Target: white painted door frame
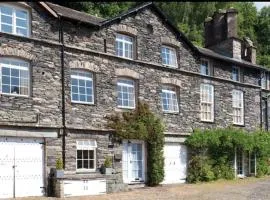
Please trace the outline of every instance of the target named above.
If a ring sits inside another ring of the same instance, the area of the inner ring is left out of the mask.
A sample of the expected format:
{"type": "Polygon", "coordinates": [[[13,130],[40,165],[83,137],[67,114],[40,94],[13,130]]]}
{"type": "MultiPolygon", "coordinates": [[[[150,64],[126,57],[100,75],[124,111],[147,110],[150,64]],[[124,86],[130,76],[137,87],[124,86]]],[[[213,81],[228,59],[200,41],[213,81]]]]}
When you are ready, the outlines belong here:
{"type": "Polygon", "coordinates": [[[124,183],[129,183],[144,182],[145,180],[146,162],[145,149],[145,145],[144,141],[138,140],[123,140],[123,158],[122,162],[123,178],[124,183]],[[132,144],[141,144],[142,146],[141,153],[142,161],[141,159],[142,165],[142,178],[139,180],[135,180],[132,174],[133,161],[132,154],[132,144]]]}

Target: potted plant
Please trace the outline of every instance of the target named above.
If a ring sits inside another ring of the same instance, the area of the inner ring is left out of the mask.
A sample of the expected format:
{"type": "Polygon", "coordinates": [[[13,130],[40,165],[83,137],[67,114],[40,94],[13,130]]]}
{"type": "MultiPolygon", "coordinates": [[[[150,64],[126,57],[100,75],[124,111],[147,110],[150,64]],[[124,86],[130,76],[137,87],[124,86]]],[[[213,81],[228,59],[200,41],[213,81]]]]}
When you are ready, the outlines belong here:
{"type": "Polygon", "coordinates": [[[56,165],[55,176],[57,178],[63,178],[64,177],[63,162],[61,157],[58,157],[56,161],[56,165]]]}
{"type": "Polygon", "coordinates": [[[105,158],[105,159],[104,163],[101,168],[101,173],[108,175],[111,175],[112,173],[112,158],[108,156],[105,158]]]}

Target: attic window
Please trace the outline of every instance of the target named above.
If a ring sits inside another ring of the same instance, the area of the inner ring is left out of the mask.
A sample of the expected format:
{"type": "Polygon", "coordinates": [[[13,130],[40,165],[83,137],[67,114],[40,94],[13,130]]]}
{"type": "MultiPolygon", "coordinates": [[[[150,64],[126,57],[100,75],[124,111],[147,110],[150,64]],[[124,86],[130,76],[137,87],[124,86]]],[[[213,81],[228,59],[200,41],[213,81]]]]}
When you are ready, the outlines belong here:
{"type": "Polygon", "coordinates": [[[23,8],[12,5],[4,4],[0,4],[0,31],[2,32],[14,34],[24,36],[29,37],[30,33],[29,22],[29,11],[23,8]]]}
{"type": "Polygon", "coordinates": [[[147,32],[150,34],[154,33],[153,32],[153,26],[151,24],[147,24],[147,32]]]}

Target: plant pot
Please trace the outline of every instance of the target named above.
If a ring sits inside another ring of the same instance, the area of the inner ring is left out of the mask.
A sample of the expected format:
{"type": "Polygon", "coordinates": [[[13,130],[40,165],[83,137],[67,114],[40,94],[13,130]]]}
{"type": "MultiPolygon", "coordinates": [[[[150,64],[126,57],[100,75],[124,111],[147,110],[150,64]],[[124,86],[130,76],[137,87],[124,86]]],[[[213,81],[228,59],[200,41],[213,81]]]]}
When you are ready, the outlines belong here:
{"type": "Polygon", "coordinates": [[[55,173],[55,178],[63,178],[64,176],[64,170],[56,170],[55,173]]]}
{"type": "Polygon", "coordinates": [[[105,168],[105,174],[107,175],[111,175],[112,173],[112,168],[105,168]]]}

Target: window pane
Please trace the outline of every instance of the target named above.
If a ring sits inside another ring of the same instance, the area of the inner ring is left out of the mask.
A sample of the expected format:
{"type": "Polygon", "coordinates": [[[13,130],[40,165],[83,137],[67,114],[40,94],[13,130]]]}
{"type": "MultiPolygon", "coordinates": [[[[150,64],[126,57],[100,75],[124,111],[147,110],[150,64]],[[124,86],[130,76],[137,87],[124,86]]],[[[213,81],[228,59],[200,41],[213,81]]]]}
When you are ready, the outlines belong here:
{"type": "Polygon", "coordinates": [[[72,100],[74,101],[78,101],[79,99],[78,94],[72,94],[72,100]]]}
{"type": "Polygon", "coordinates": [[[7,15],[12,15],[12,9],[8,7],[2,6],[1,7],[1,13],[7,15]]]}
{"type": "Polygon", "coordinates": [[[16,10],[16,17],[23,18],[23,19],[27,19],[27,12],[25,11],[20,10],[16,10]]]}
{"type": "Polygon", "coordinates": [[[2,32],[11,33],[12,33],[12,26],[2,24],[1,27],[2,32]]]}
{"type": "Polygon", "coordinates": [[[16,22],[16,26],[18,26],[26,28],[27,26],[27,21],[22,19],[18,19],[17,17],[16,22]]]}
{"type": "Polygon", "coordinates": [[[88,165],[89,161],[90,160],[83,160],[83,168],[84,168],[88,169],[89,167],[89,163],[88,165]]]}
{"type": "Polygon", "coordinates": [[[10,68],[2,67],[2,75],[8,75],[9,77],[10,73],[10,68]]]}
{"type": "Polygon", "coordinates": [[[90,151],[86,150],[83,150],[83,159],[88,159],[89,157],[88,152],[90,151]]]}
{"type": "Polygon", "coordinates": [[[10,85],[2,85],[2,92],[5,93],[10,93],[10,85]]]}
{"type": "Polygon", "coordinates": [[[77,159],[82,159],[82,150],[77,150],[77,159]]]}
{"type": "Polygon", "coordinates": [[[90,161],[90,166],[89,167],[90,169],[94,169],[95,168],[94,165],[94,160],[90,160],[89,163],[90,161]]]}
{"type": "Polygon", "coordinates": [[[11,16],[1,15],[1,23],[6,23],[12,25],[12,17],[11,16]]]}
{"type": "Polygon", "coordinates": [[[77,168],[80,169],[82,168],[82,160],[77,160],[77,168]]]}

